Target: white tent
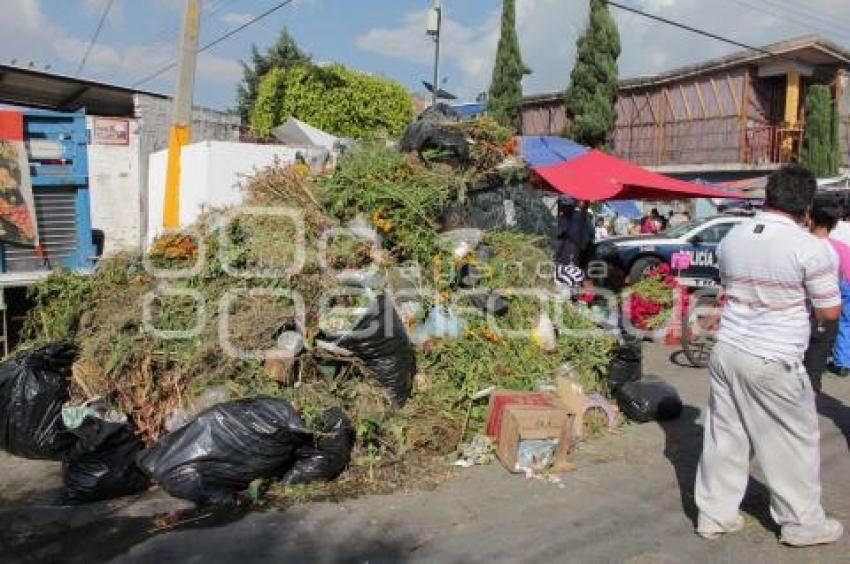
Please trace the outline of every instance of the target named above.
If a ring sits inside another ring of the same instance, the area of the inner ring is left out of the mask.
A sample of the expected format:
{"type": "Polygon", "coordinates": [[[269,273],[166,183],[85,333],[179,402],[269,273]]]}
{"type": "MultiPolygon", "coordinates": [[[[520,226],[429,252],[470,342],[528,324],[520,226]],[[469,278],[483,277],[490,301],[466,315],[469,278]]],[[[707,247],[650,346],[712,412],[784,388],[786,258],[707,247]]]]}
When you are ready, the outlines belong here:
{"type": "Polygon", "coordinates": [[[287,145],[305,147],[317,147],[332,151],[340,139],[319,129],[297,119],[290,117],[285,123],[273,129],[271,132],[278,140],[287,145]]]}

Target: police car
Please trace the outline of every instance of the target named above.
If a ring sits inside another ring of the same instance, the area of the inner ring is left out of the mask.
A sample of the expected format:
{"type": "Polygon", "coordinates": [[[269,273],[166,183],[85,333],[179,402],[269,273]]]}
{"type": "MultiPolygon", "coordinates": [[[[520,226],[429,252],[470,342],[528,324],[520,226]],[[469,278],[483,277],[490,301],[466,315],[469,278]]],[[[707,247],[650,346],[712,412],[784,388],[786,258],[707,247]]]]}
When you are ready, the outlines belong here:
{"type": "Polygon", "coordinates": [[[682,285],[694,287],[717,286],[720,280],[716,257],[717,245],[733,227],[751,218],[745,215],[724,215],[694,221],[674,227],[656,235],[646,235],[610,238],[599,242],[594,246],[588,272],[591,278],[604,279],[609,286],[616,287],[642,279],[649,271],[663,263],[669,264],[674,253],[685,253],[690,255],[690,267],[678,273],[682,285]]]}

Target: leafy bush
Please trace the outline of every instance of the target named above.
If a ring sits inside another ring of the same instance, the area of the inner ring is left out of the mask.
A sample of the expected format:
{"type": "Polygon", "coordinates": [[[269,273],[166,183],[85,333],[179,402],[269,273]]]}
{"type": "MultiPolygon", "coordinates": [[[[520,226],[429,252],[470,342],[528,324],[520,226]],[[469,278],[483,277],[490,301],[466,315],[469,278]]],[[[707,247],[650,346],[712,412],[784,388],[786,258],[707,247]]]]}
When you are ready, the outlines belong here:
{"type": "Polygon", "coordinates": [[[273,69],[261,81],[255,107],[251,117],[251,126],[255,133],[265,136],[274,127],[290,117],[294,117],[336,135],[357,139],[381,132],[394,136],[399,134],[413,117],[413,105],[411,96],[403,87],[394,81],[349,69],[341,65],[322,67],[306,64],[302,64],[286,69],[273,69]]]}
{"type": "Polygon", "coordinates": [[[326,205],[328,212],[342,219],[349,220],[361,214],[369,218],[382,235],[389,250],[397,255],[427,264],[435,252],[436,244],[437,219],[449,200],[452,191],[440,177],[426,169],[413,163],[403,155],[376,142],[362,144],[344,155],[336,172],[324,181],[326,205]]]}

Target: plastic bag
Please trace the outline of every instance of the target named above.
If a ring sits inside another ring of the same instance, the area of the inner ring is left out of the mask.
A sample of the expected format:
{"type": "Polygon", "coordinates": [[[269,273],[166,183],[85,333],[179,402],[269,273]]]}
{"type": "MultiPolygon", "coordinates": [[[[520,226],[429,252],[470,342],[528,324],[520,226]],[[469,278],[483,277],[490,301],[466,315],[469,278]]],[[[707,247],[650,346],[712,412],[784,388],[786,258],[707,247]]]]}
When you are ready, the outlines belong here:
{"type": "Polygon", "coordinates": [[[311,435],[305,428],[298,414],[287,400],[268,397],[258,397],[219,404],[208,409],[184,427],[164,437],[137,457],[137,461],[141,469],[173,496],[189,500],[201,505],[225,505],[235,502],[235,494],[246,489],[254,479],[280,477],[293,466],[296,450],[311,441],[311,435]]]}
{"type": "Polygon", "coordinates": [[[70,398],[68,387],[71,374],[71,368],[77,353],[76,349],[71,343],[53,343],[25,353],[0,365],[0,448],[18,456],[33,459],[59,460],[73,445],[75,438],[65,430],[61,420],[62,405],[70,398]]]}
{"type": "MultiPolygon", "coordinates": [[[[62,502],[68,504],[86,503],[130,495],[146,490],[150,484],[149,478],[136,466],[136,455],[144,449],[144,444],[135,434],[126,417],[102,414],[86,414],[80,425],[68,430],[77,438],[77,442],[64,458],[62,466],[63,481],[62,502]]],[[[70,421],[66,415],[65,422],[70,421]]]]}
{"type": "Polygon", "coordinates": [[[509,303],[500,294],[496,293],[488,294],[477,293],[470,296],[470,301],[473,306],[483,311],[499,317],[506,315],[509,309],[509,303]]]}
{"type": "Polygon", "coordinates": [[[555,352],[557,348],[557,344],[555,330],[554,326],[548,314],[544,312],[539,317],[535,328],[533,332],[533,339],[539,346],[543,352],[550,353],[555,352]]]}
{"type": "Polygon", "coordinates": [[[467,160],[469,153],[469,144],[463,134],[456,130],[451,128],[450,125],[459,121],[460,117],[456,111],[446,104],[440,103],[430,107],[420,114],[415,121],[406,128],[400,141],[400,151],[405,152],[419,152],[429,149],[438,149],[450,152],[456,159],[467,160]]]}
{"type": "Polygon", "coordinates": [[[419,330],[421,336],[427,339],[432,337],[439,338],[453,339],[459,337],[463,331],[466,325],[465,320],[457,316],[449,307],[438,305],[432,308],[426,320],[419,330]]]}
{"type": "Polygon", "coordinates": [[[627,382],[618,389],[615,394],[618,403],[622,411],[628,418],[638,422],[660,421],[676,419],[681,413],[683,408],[681,400],[677,391],[673,386],[654,376],[649,376],[636,382],[627,382]]]}
{"type": "Polygon", "coordinates": [[[625,335],[622,341],[615,350],[605,376],[609,389],[613,392],[626,383],[640,380],[642,376],[642,339],[629,335],[625,335]]]}
{"type": "Polygon", "coordinates": [[[296,450],[296,460],[294,466],[283,478],[284,484],[302,484],[318,481],[329,481],[338,477],[349,464],[356,437],[355,431],[350,420],[340,408],[330,408],[317,418],[317,424],[318,430],[312,441],[296,450]]]}
{"type": "Polygon", "coordinates": [[[400,408],[409,398],[416,369],[415,355],[404,324],[389,299],[384,295],[380,295],[371,301],[368,311],[360,318],[351,331],[345,333],[334,343],[361,359],[379,382],[388,392],[393,405],[400,408]]]}

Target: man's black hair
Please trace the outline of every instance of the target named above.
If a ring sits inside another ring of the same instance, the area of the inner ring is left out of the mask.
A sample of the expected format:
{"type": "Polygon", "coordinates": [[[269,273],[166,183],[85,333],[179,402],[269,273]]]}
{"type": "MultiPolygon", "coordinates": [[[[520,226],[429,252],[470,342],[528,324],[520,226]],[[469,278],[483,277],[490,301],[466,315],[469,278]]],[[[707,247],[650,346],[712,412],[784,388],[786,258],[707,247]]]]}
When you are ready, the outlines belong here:
{"type": "Polygon", "coordinates": [[[839,206],[825,202],[818,202],[816,199],[811,210],[810,216],[812,224],[816,227],[825,228],[829,231],[833,230],[841,218],[843,209],[839,206]]]}
{"type": "Polygon", "coordinates": [[[768,178],[764,207],[786,213],[799,221],[803,219],[811,207],[817,187],[816,177],[808,170],[796,164],[792,164],[784,167],[771,174],[768,178]]]}

